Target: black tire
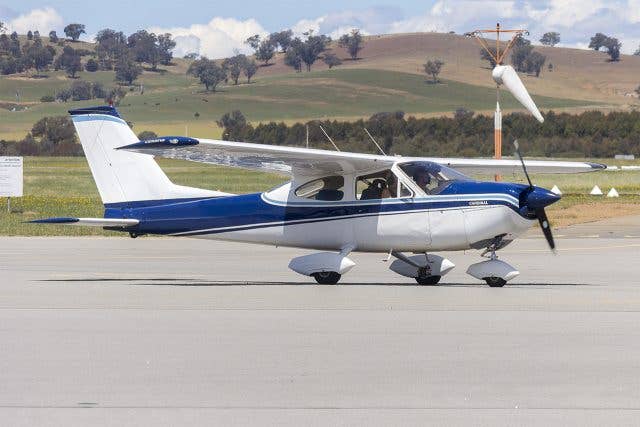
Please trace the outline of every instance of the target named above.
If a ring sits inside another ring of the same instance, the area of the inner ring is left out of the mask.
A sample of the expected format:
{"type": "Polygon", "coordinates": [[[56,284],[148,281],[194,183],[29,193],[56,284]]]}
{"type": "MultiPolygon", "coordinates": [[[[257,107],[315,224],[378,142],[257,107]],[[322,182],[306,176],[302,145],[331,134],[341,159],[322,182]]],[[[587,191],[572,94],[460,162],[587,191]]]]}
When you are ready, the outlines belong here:
{"type": "Polygon", "coordinates": [[[487,284],[491,287],[503,287],[507,283],[504,279],[497,277],[488,277],[483,279],[487,282],[487,284]]]}
{"type": "Polygon", "coordinates": [[[334,285],[338,283],[341,277],[340,273],[334,272],[319,272],[312,275],[318,284],[327,285],[334,285]]]}
{"type": "Polygon", "coordinates": [[[438,284],[441,278],[442,277],[438,275],[434,275],[432,276],[420,277],[416,277],[415,279],[418,284],[424,286],[432,286],[438,284]]]}

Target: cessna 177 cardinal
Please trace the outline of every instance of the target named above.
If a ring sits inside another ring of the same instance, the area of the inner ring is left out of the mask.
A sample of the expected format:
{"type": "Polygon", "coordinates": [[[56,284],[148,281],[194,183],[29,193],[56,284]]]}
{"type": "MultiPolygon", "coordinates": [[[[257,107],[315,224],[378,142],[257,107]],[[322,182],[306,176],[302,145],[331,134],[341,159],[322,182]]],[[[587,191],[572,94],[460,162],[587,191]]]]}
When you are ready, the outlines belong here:
{"type": "Polygon", "coordinates": [[[69,111],[71,115],[105,208],[104,218],[50,218],[35,222],[98,226],[129,233],[132,237],[151,234],[225,240],[313,249],[320,252],[292,259],[288,267],[299,273],[313,277],[321,284],[334,284],[356,264],[348,257],[351,252],[386,252],[398,259],[389,266],[395,273],[414,278],[420,284],[435,284],[454,267],[452,262],[435,254],[439,251],[479,249],[489,258],[469,267],[467,273],[494,286],[502,286],[520,273],[515,268],[496,257],[496,253],[539,220],[551,248],[554,244],[544,208],[558,200],[559,196],[533,185],[476,181],[460,173],[504,174],[521,171],[522,165],[536,173],[565,173],[601,170],[603,165],[579,162],[436,158],[408,158],[180,137],[164,137],[141,142],[113,107],[102,106],[69,111]],[[290,174],[291,181],[269,191],[255,194],[235,195],[173,184],[154,160],[154,156],[290,174]]]}

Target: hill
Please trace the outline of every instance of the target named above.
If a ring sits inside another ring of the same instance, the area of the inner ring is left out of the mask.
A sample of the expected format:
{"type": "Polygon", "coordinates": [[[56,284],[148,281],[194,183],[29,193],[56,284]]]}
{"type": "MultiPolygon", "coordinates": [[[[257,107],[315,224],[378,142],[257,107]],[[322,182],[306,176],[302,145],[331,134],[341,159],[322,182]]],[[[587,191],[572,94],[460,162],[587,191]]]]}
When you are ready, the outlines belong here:
{"type": "MultiPolygon", "coordinates": [[[[315,64],[311,73],[297,73],[283,64],[283,54],[278,54],[273,65],[260,68],[253,83],[220,87],[217,93],[206,93],[196,80],[185,75],[189,62],[178,59],[161,72],[145,71],[123,100],[120,109],[127,119],[133,121],[135,131],[152,130],[160,134],[174,133],[207,136],[220,136],[215,121],[225,112],[239,108],[251,121],[287,121],[320,118],[351,118],[367,116],[378,111],[402,110],[417,116],[450,114],[458,107],[490,112],[494,106],[495,93],[487,63],[480,59],[479,48],[474,40],[455,35],[427,33],[367,37],[361,60],[346,60],[346,52],[334,45],[333,49],[343,60],[343,66],[329,70],[320,60],[315,64]],[[420,68],[427,58],[438,58],[445,61],[440,84],[429,84],[420,68]]],[[[623,56],[621,63],[608,63],[604,53],[572,49],[537,47],[554,65],[554,72],[543,71],[541,78],[522,76],[541,109],[630,108],[638,101],[627,96],[639,83],[640,57],[623,56]]],[[[62,103],[41,103],[39,99],[69,86],[73,81],[62,72],[49,71],[46,78],[32,78],[28,76],[1,76],[0,81],[0,139],[21,139],[35,122],[44,116],[62,114],[69,109],[103,102],[99,100],[62,103]]],[[[79,78],[114,87],[113,72],[100,71],[95,73],[81,72],[79,78]]],[[[507,110],[520,108],[513,99],[505,95],[502,106],[507,110]]],[[[91,49],[90,44],[83,43],[82,49],[91,49]]]]}

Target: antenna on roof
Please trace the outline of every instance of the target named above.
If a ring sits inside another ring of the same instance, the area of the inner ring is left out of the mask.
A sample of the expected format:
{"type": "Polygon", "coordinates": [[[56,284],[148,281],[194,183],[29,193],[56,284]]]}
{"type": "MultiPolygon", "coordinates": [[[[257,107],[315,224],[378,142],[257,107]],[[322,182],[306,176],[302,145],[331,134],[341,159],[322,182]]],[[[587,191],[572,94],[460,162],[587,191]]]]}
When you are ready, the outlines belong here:
{"type": "Polygon", "coordinates": [[[387,155],[384,151],[379,145],[374,138],[370,133],[366,127],[364,128],[363,128],[371,140],[382,154],[382,155],[387,156],[387,155]]]}
{"type": "Polygon", "coordinates": [[[329,141],[333,145],[336,150],[336,151],[340,152],[340,150],[335,143],[327,133],[320,123],[319,126],[322,131],[329,141]]]}

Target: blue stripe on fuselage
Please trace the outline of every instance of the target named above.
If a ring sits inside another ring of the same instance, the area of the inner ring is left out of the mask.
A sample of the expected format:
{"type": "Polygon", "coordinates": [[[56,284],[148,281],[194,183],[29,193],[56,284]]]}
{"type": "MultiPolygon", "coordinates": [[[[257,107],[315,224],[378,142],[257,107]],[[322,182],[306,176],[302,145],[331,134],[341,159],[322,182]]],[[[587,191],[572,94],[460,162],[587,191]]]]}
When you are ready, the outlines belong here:
{"type": "Polygon", "coordinates": [[[526,186],[515,184],[464,182],[453,182],[437,196],[420,199],[392,199],[343,202],[324,202],[312,201],[291,205],[272,203],[264,199],[261,193],[226,197],[199,199],[184,199],[130,202],[106,205],[105,218],[134,218],[141,221],[134,229],[137,233],[199,235],[292,224],[298,224],[379,215],[411,213],[417,211],[468,207],[473,204],[468,199],[463,201],[464,196],[476,196],[475,199],[483,199],[486,205],[504,205],[518,212],[518,206],[510,197],[517,199],[520,193],[526,186]]]}

